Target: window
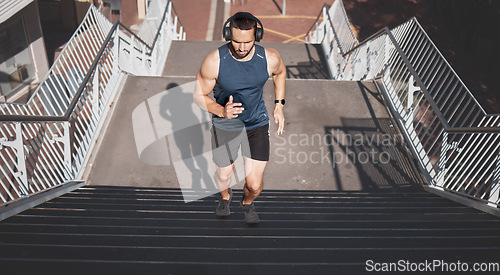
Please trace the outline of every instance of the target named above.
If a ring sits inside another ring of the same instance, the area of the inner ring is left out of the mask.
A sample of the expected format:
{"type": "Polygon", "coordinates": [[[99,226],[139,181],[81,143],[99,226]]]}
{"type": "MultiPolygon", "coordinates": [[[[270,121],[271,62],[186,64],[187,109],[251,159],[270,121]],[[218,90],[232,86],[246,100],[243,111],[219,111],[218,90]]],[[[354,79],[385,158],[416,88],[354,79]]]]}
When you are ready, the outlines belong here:
{"type": "Polygon", "coordinates": [[[23,21],[20,19],[10,24],[7,24],[0,29],[0,94],[7,97],[29,84],[34,77],[34,73],[33,63],[28,45],[23,21]]]}

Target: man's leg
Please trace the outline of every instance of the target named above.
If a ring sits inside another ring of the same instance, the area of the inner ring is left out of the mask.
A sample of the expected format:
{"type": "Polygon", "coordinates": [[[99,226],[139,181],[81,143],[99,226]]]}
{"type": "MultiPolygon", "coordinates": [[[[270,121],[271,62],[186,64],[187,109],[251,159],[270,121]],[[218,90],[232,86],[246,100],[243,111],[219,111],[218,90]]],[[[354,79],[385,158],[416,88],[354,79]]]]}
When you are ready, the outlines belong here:
{"type": "Polygon", "coordinates": [[[268,161],[260,161],[252,159],[245,157],[245,165],[246,181],[244,187],[244,196],[241,202],[242,208],[245,214],[245,222],[248,224],[256,224],[260,223],[260,219],[258,214],[255,209],[253,201],[259,196],[263,188],[263,175],[267,162],[268,161]]]}
{"type": "Polygon", "coordinates": [[[234,163],[230,165],[225,167],[217,167],[217,169],[214,176],[215,181],[219,190],[221,194],[221,198],[225,200],[229,200],[231,198],[230,197],[228,189],[229,188],[234,167],[234,163]]]}
{"type": "Polygon", "coordinates": [[[214,177],[216,183],[219,189],[221,196],[220,196],[218,205],[215,211],[216,216],[221,217],[226,217],[230,215],[230,205],[232,193],[229,188],[231,179],[232,172],[234,167],[234,163],[230,165],[225,167],[217,167],[214,177]]]}
{"type": "Polygon", "coordinates": [[[267,164],[267,161],[262,161],[256,160],[246,157],[244,157],[245,164],[246,182],[244,186],[244,197],[243,204],[248,205],[252,203],[260,194],[263,189],[263,176],[265,168],[267,164]]]}

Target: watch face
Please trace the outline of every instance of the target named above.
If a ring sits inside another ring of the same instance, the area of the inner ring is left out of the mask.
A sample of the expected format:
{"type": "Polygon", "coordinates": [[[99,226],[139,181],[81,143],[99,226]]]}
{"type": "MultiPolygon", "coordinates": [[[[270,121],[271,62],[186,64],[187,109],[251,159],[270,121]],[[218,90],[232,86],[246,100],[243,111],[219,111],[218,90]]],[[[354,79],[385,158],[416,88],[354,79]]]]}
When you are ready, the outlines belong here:
{"type": "Polygon", "coordinates": [[[280,104],[285,105],[285,99],[281,99],[283,100],[275,100],[275,103],[282,103],[280,104]]]}

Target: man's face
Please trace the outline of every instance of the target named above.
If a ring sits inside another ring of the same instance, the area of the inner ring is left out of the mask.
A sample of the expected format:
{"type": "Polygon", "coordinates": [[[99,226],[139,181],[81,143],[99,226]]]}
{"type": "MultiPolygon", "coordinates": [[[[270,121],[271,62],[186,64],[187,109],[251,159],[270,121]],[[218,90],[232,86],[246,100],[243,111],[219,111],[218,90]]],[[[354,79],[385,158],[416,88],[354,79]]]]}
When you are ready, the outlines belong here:
{"type": "Polygon", "coordinates": [[[255,43],[254,29],[246,30],[242,30],[234,28],[232,28],[232,38],[231,43],[234,50],[235,58],[241,59],[246,57],[251,51],[255,43]]]}

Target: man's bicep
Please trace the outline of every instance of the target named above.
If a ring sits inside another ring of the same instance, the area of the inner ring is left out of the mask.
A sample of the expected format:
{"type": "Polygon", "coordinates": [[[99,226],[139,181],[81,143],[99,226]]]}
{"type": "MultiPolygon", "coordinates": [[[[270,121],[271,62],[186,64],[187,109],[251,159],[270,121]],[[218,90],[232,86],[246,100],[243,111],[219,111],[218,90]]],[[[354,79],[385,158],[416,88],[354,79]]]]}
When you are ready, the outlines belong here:
{"type": "Polygon", "coordinates": [[[217,69],[216,64],[214,64],[214,60],[208,56],[204,61],[197,75],[197,82],[199,85],[204,95],[208,95],[213,89],[216,83],[217,69]]]}
{"type": "Polygon", "coordinates": [[[217,80],[209,78],[203,76],[202,72],[198,73],[196,81],[197,83],[197,87],[196,92],[204,95],[208,95],[213,89],[217,80]]]}

